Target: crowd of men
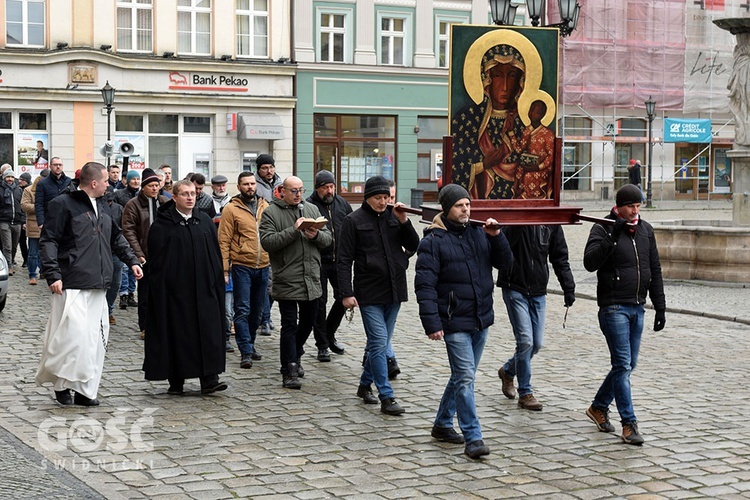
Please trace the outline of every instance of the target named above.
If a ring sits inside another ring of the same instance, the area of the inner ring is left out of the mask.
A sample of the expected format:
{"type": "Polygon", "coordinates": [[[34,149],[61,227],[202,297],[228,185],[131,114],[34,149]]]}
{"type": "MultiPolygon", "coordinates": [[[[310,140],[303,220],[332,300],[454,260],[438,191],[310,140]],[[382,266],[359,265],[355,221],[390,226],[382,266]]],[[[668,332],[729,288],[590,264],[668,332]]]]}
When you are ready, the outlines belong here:
{"type": "MultiPolygon", "coordinates": [[[[256,170],[239,173],[235,197],[228,194],[226,177],[218,174],[211,179],[211,194],[204,190],[206,178],[197,172],[174,182],[170,165],[129,172],[121,180],[119,167],[87,162],[71,180],[63,171],[62,159],[52,156],[47,170],[32,182],[3,165],[0,192],[0,230],[3,252],[12,267],[22,228],[29,243],[23,259],[33,286],[40,271],[54,295],[36,383],[51,382],[58,404],[95,406],[117,295],[122,308],[137,307],[139,331],[145,342],[144,378],[169,383],[167,394],[185,395],[185,379],[199,378],[201,395],[228,389],[222,380],[233,331],[243,370],[263,359],[256,342],[256,333],[271,334],[270,307],[276,301],[280,317],[279,364],[282,388],[300,390],[305,373],[302,363],[309,335],[314,334],[318,362],[347,352],[335,334],[347,310],[359,309],[367,341],[356,395],[366,404],[379,404],[382,414],[396,416],[406,411],[396,399],[391,381],[400,372],[391,344],[401,304],[409,298],[406,274],[410,258],[416,254],[414,289],[426,338],[445,343],[451,373],[430,432],[436,440],[465,445],[465,454],[475,459],[491,453],[484,443],[474,401],[474,378],[494,318],[493,289],[500,287],[516,343],[515,351],[498,369],[503,394],[527,411],[543,410],[531,384],[531,360],[543,346],[549,263],[561,284],[566,308],[575,302],[575,287],[564,234],[560,226],[500,226],[491,218],[480,224],[470,220],[471,200],[468,191],[455,183],[442,186],[438,199],[441,210],[420,238],[400,203],[395,201],[395,183],[380,175],[365,180],[362,206],[355,209],[338,193],[332,172],[318,171],[309,197],[300,177],[279,178],[272,155],[262,154],[257,157],[256,170]]],[[[630,375],[636,364],[644,321],[644,304],[648,295],[656,311],[654,331],[664,328],[666,304],[653,228],[639,217],[641,190],[633,183],[619,189],[607,222],[593,225],[584,255],[585,269],[598,274],[599,324],[609,349],[612,367],[586,413],[601,432],[615,432],[608,413],[613,400],[621,417],[623,443],[643,444],[632,405],[630,375]]]]}

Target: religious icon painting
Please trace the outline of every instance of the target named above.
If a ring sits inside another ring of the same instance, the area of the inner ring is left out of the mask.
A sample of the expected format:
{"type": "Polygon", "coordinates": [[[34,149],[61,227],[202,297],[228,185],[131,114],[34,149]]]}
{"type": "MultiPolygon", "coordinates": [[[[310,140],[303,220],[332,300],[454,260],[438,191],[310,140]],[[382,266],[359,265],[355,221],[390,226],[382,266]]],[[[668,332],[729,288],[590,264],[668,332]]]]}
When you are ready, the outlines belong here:
{"type": "Polygon", "coordinates": [[[451,35],[450,98],[450,133],[452,137],[452,158],[451,181],[465,187],[474,199],[505,200],[534,200],[530,205],[549,204],[552,199],[559,204],[560,150],[556,134],[558,75],[559,30],[553,28],[529,28],[453,25],[451,35]]]}

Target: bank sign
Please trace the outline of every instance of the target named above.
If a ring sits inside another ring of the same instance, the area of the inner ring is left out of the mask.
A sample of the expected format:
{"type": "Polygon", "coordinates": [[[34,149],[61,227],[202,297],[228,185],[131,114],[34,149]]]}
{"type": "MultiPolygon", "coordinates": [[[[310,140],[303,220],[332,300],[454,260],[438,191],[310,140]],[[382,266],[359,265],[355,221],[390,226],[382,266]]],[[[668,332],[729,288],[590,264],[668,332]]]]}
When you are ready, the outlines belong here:
{"type": "Polygon", "coordinates": [[[708,119],[676,119],[666,118],[664,121],[664,142],[671,143],[683,142],[708,144],[712,142],[711,121],[708,119]]]}
{"type": "Polygon", "coordinates": [[[195,73],[187,72],[170,71],[168,75],[169,83],[168,89],[173,90],[213,91],[222,92],[248,92],[249,80],[243,76],[195,73]]]}

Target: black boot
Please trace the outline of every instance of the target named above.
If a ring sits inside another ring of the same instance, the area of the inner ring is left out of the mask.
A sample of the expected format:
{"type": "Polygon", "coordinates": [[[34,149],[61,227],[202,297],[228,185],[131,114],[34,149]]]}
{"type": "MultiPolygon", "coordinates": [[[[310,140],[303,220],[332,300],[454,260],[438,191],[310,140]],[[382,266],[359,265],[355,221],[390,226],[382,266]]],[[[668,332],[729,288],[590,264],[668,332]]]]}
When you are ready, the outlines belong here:
{"type": "Polygon", "coordinates": [[[283,387],[290,389],[301,389],[301,383],[298,377],[298,368],[296,363],[290,363],[287,369],[287,373],[282,375],[283,387]]]}
{"type": "Polygon", "coordinates": [[[131,307],[137,307],[138,305],[138,303],[135,297],[134,293],[130,293],[127,298],[127,305],[131,307]]]}
{"type": "Polygon", "coordinates": [[[119,301],[119,305],[120,309],[127,309],[128,303],[127,305],[128,300],[127,295],[121,295],[119,301]]]}

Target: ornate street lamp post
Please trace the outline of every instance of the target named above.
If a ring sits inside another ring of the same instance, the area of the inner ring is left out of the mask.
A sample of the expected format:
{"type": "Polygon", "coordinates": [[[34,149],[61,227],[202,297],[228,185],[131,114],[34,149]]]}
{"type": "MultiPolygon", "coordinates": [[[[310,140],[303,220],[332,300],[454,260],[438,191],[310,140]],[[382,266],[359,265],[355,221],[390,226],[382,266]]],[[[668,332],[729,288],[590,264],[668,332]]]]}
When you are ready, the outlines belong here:
{"type": "MultiPolygon", "coordinates": [[[[561,23],[546,25],[549,27],[555,27],[559,29],[562,37],[568,36],[576,29],[581,7],[576,0],[558,0],[558,8],[560,13],[561,23]]],[[[517,6],[512,4],[510,0],[489,0],[491,14],[493,21],[496,25],[513,25],[515,20],[515,14],[517,6]]],[[[544,0],[526,0],[527,12],[531,20],[532,26],[540,26],[540,22],[544,9],[544,0]]]]}
{"type": "MultiPolygon", "coordinates": [[[[111,139],[111,113],[114,108],[113,105],[114,102],[115,88],[110,85],[108,80],[105,85],[101,90],[101,92],[104,104],[107,111],[107,142],[110,143],[111,139]]],[[[109,152],[107,155],[107,167],[111,166],[110,165],[110,158],[111,154],[109,152]]]]}
{"type": "Polygon", "coordinates": [[[648,160],[647,183],[647,188],[646,207],[651,209],[652,205],[652,159],[653,152],[652,129],[652,124],[655,117],[655,102],[650,95],[648,99],[645,103],[646,111],[648,119],[648,160]]]}

